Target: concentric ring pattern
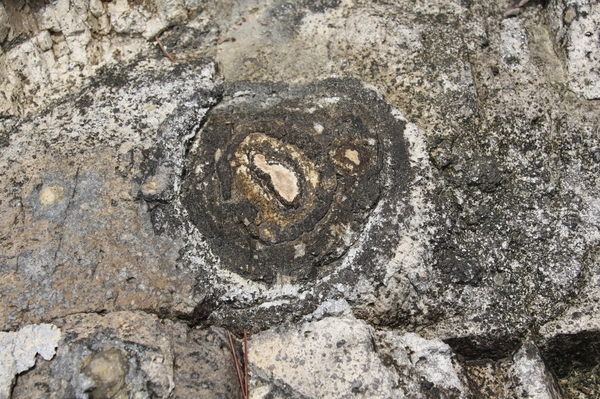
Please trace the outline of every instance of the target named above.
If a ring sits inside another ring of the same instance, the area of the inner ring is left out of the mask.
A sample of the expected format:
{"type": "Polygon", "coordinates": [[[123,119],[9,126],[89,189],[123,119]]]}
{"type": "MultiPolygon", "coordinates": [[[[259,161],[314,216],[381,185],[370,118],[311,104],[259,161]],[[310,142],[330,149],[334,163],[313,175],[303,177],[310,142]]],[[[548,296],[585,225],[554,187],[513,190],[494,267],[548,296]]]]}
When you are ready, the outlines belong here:
{"type": "MultiPolygon", "coordinates": [[[[382,120],[379,108],[331,90],[303,97],[281,98],[274,106],[258,107],[250,101],[246,104],[238,99],[215,108],[193,143],[187,157],[187,174],[182,185],[182,201],[192,221],[207,240],[213,253],[218,256],[223,266],[245,277],[270,283],[278,276],[296,279],[309,279],[331,270],[357,240],[370,214],[377,204],[385,187],[386,154],[384,141],[389,139],[390,127],[395,131],[400,142],[403,125],[388,115],[382,120]]],[[[373,95],[364,97],[377,102],[382,102],[373,95]]]]}

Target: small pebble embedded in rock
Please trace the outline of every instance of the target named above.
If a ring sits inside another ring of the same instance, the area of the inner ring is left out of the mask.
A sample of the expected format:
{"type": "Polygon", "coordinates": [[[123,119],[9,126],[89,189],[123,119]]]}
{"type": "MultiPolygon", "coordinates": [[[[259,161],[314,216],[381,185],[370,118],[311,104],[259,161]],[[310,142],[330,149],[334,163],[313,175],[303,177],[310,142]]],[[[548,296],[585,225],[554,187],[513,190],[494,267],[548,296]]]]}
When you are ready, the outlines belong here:
{"type": "Polygon", "coordinates": [[[85,374],[93,380],[95,387],[91,392],[90,398],[109,398],[113,397],[120,391],[124,384],[125,378],[129,368],[126,355],[120,350],[116,348],[107,347],[91,355],[84,363],[82,370],[85,374]]]}
{"type": "Polygon", "coordinates": [[[64,197],[66,191],[64,187],[57,183],[51,183],[47,185],[44,185],[39,194],[39,201],[42,206],[50,206],[58,204],[64,197]]]}

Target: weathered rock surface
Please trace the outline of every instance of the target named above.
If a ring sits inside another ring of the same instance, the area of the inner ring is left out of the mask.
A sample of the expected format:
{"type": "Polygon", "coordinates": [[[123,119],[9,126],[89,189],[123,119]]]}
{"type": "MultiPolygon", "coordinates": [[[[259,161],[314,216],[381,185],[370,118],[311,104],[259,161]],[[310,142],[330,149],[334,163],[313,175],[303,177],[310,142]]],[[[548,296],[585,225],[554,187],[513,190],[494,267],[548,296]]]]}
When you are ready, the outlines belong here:
{"type": "MultiPolygon", "coordinates": [[[[428,341],[413,333],[399,336],[391,332],[376,332],[363,321],[343,318],[326,318],[322,320],[291,327],[280,327],[255,335],[251,341],[250,357],[253,361],[253,372],[269,381],[284,381],[296,392],[306,397],[405,397],[424,398],[433,395],[440,397],[456,398],[465,397],[460,381],[452,364],[450,347],[439,340],[428,341]]],[[[266,392],[272,388],[259,383],[253,389],[266,392]]]]}
{"type": "Polygon", "coordinates": [[[60,331],[55,325],[49,324],[43,324],[39,325],[29,325],[24,327],[17,332],[4,332],[0,333],[0,398],[4,399],[11,397],[11,389],[17,374],[24,372],[34,366],[36,361],[36,355],[39,354],[44,360],[51,360],[55,354],[56,347],[61,335],[60,331]]]}
{"type": "Polygon", "coordinates": [[[89,314],[78,314],[54,321],[61,327],[62,335],[55,358],[50,362],[38,361],[36,367],[25,375],[21,376],[13,391],[13,398],[49,397],[54,398],[79,397],[104,398],[109,397],[235,397],[238,386],[223,332],[213,329],[203,331],[191,330],[183,324],[160,320],[155,316],[134,312],[113,312],[105,315],[89,314]]]}
{"type": "Polygon", "coordinates": [[[249,331],[252,397],[466,397],[592,398],[600,395],[598,368],[600,361],[600,123],[600,6],[597,1],[528,1],[516,17],[502,18],[507,6],[496,1],[429,0],[420,2],[304,1],[242,2],[57,0],[0,4],[0,329],[35,343],[35,324],[50,323],[60,337],[55,355],[42,351],[33,368],[14,367],[14,354],[3,354],[0,373],[5,396],[20,397],[239,397],[237,379],[224,330],[249,331]]]}

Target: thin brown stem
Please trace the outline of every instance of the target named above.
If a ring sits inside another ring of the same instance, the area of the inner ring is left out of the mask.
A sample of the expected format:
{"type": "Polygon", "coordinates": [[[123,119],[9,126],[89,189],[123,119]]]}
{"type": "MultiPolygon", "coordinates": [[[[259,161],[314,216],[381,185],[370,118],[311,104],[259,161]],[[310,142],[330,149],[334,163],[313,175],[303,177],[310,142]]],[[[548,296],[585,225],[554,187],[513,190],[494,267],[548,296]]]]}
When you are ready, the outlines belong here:
{"type": "Polygon", "coordinates": [[[242,379],[242,375],[240,369],[237,355],[235,349],[232,336],[230,332],[228,330],[227,332],[228,338],[230,345],[231,350],[236,369],[238,380],[242,394],[242,399],[247,399],[247,394],[246,392],[244,383],[242,379]]]}
{"type": "Polygon", "coordinates": [[[248,347],[247,332],[248,331],[244,330],[244,364],[245,380],[245,384],[246,398],[248,398],[249,394],[249,370],[248,351],[248,347]]]}
{"type": "Polygon", "coordinates": [[[174,57],[170,54],[167,52],[166,48],[157,36],[155,39],[159,46],[163,52],[168,58],[172,63],[175,63],[176,61],[174,57]]]}

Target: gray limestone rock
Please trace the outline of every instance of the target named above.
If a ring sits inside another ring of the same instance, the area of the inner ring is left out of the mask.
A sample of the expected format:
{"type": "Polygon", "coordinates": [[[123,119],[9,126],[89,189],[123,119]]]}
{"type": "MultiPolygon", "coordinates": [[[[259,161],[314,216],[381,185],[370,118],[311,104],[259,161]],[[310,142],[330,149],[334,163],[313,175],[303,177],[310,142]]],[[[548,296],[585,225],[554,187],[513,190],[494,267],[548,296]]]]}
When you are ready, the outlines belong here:
{"type": "Polygon", "coordinates": [[[578,95],[590,100],[600,100],[600,87],[598,82],[600,75],[597,65],[600,61],[600,45],[598,41],[598,33],[600,25],[600,5],[595,1],[582,0],[565,2],[561,1],[550,1],[548,5],[548,24],[555,38],[557,46],[565,61],[569,82],[569,88],[578,95]]]}
{"type": "MultiPolygon", "coordinates": [[[[174,133],[193,128],[216,100],[217,92],[213,79],[214,64],[201,61],[187,66],[157,65],[140,75],[132,69],[108,69],[75,98],[76,106],[66,101],[43,114],[27,120],[10,134],[11,145],[3,151],[0,165],[3,217],[10,227],[3,234],[1,261],[2,270],[0,308],[4,328],[21,325],[31,318],[49,320],[74,313],[131,309],[146,309],[157,313],[172,312],[190,315],[203,297],[204,287],[197,287],[189,270],[179,269],[175,261],[182,244],[155,234],[147,204],[139,200],[143,179],[140,169],[144,162],[146,170],[152,170],[154,160],[146,156],[160,128],[174,133]],[[187,126],[175,132],[162,123],[177,108],[180,116],[187,113],[193,117],[187,126]],[[70,121],[70,127],[54,129],[62,121],[70,121]],[[31,301],[33,293],[43,301],[31,301]],[[85,136],[86,145],[79,142],[85,136]]],[[[186,139],[182,136],[174,148],[162,147],[162,151],[182,151],[186,139]]],[[[181,164],[164,165],[172,173],[181,169],[181,164]]]]}
{"type": "Polygon", "coordinates": [[[398,377],[393,368],[386,367],[373,347],[372,331],[363,321],[326,318],[320,321],[309,323],[295,327],[280,327],[257,334],[250,341],[250,357],[253,366],[261,369],[258,373],[267,373],[269,380],[283,380],[294,390],[307,397],[345,397],[357,394],[361,397],[390,397],[398,383],[398,377]]]}
{"type": "Polygon", "coordinates": [[[546,366],[536,345],[530,340],[525,340],[523,345],[513,357],[514,363],[511,370],[516,380],[515,395],[522,398],[549,399],[557,399],[561,398],[560,391],[556,383],[553,376],[546,366]]]}
{"type": "Polygon", "coordinates": [[[16,397],[144,397],[189,397],[194,392],[221,397],[237,397],[237,379],[223,329],[250,333],[252,392],[256,397],[537,397],[592,398],[599,395],[600,162],[598,1],[527,1],[508,17],[503,2],[454,0],[376,2],[327,0],[202,2],[190,0],[125,1],[61,0],[2,3],[0,16],[0,327],[10,335],[31,324],[52,323],[63,331],[56,357],[23,372],[3,363],[1,373],[16,397]]]}

